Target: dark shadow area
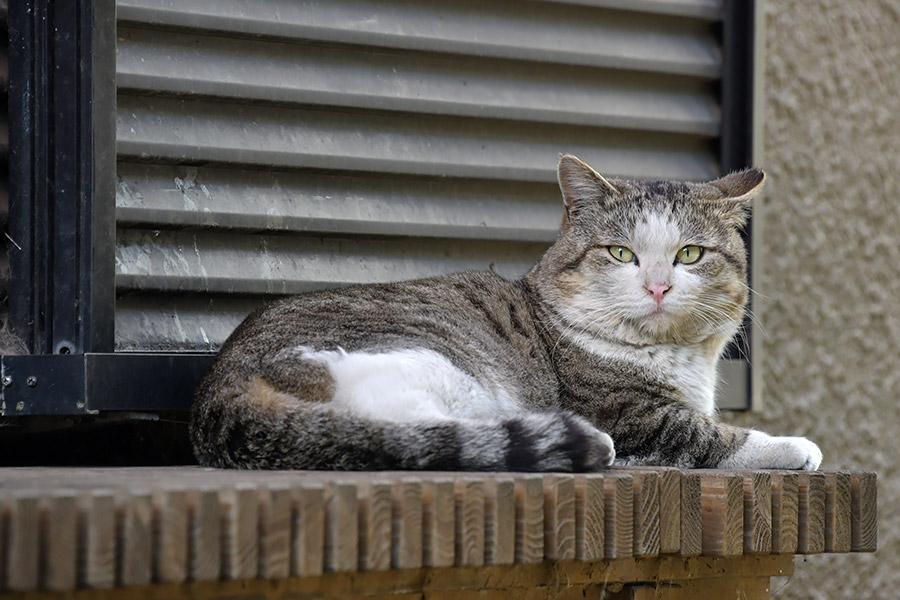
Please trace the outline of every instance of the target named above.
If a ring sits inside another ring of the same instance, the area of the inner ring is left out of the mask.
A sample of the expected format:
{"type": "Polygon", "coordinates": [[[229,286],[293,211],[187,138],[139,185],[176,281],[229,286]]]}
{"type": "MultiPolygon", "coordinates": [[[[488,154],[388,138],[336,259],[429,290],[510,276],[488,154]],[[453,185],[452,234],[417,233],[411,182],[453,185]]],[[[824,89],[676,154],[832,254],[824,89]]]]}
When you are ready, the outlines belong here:
{"type": "Polygon", "coordinates": [[[186,413],[159,415],[159,420],[144,420],[125,415],[103,418],[56,419],[46,418],[29,418],[9,419],[0,424],[0,466],[159,466],[196,464],[190,445],[186,413]]]}

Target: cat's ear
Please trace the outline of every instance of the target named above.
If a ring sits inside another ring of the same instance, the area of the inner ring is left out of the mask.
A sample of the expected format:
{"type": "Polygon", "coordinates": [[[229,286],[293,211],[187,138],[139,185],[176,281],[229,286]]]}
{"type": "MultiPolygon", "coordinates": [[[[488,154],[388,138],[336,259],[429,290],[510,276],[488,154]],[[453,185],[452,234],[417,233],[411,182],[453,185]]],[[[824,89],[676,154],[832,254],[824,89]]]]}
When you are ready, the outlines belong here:
{"type": "Polygon", "coordinates": [[[738,226],[743,226],[746,222],[750,200],[759,193],[765,182],[765,174],[761,169],[751,168],[729,174],[713,181],[708,184],[719,192],[719,197],[713,201],[724,210],[727,217],[738,226]]]}
{"type": "Polygon", "coordinates": [[[566,211],[566,218],[572,217],[577,210],[579,203],[590,201],[596,202],[622,193],[615,186],[587,164],[574,156],[566,154],[561,156],[558,165],[558,179],[566,211]]]}
{"type": "Polygon", "coordinates": [[[761,169],[751,168],[735,172],[710,182],[711,185],[719,189],[723,194],[723,199],[744,201],[748,201],[760,191],[765,182],[765,174],[761,169]]]}

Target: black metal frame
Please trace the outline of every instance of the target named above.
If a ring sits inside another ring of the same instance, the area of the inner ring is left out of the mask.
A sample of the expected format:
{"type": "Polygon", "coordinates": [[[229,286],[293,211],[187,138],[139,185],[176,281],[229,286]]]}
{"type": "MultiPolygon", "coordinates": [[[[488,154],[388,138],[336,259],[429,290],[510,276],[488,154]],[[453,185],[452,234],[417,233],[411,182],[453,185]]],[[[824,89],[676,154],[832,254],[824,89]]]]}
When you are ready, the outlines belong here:
{"type": "MultiPolygon", "coordinates": [[[[10,200],[9,233],[18,246],[10,252],[10,329],[22,338],[32,355],[0,357],[0,416],[51,415],[88,415],[111,411],[155,411],[188,410],[194,389],[212,362],[211,355],[114,353],[115,273],[115,0],[21,0],[9,4],[10,74],[10,200]]],[[[726,0],[721,31],[724,54],[722,81],[723,116],[719,151],[724,171],[746,167],[751,159],[753,130],[752,82],[754,47],[754,1],[726,0]]],[[[749,340],[745,338],[731,356],[749,353],[749,340]]]]}
{"type": "Polygon", "coordinates": [[[214,355],[200,355],[141,353],[87,353],[61,356],[51,355],[8,356],[2,358],[2,401],[0,413],[4,416],[67,415],[94,415],[109,411],[148,411],[152,412],[185,411],[192,405],[194,389],[212,365],[214,355]]]}
{"type": "MultiPolygon", "coordinates": [[[[721,34],[723,53],[723,60],[721,84],[722,112],[722,124],[720,138],[720,158],[723,174],[753,166],[754,96],[755,21],[756,0],[725,0],[721,34]]],[[[748,372],[747,383],[747,408],[750,408],[752,378],[748,376],[750,367],[752,323],[748,315],[744,321],[742,334],[726,350],[727,358],[744,361],[748,372]]],[[[751,218],[743,233],[745,243],[750,249],[753,223],[751,218]]]]}
{"type": "Polygon", "coordinates": [[[9,327],[33,354],[75,354],[113,351],[115,218],[115,0],[23,0],[11,3],[8,11],[10,82],[9,102],[10,130],[10,192],[8,232],[17,245],[10,253],[9,327]]]}

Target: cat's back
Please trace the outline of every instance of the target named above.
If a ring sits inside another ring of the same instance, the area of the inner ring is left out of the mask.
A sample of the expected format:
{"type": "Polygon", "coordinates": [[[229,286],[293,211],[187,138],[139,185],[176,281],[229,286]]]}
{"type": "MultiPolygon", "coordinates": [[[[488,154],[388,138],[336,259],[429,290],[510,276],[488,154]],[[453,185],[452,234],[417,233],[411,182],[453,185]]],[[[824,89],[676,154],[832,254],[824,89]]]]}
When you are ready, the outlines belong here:
{"type": "Polygon", "coordinates": [[[528,293],[521,282],[507,280],[492,272],[473,271],[405,282],[359,285],[302,294],[273,302],[252,313],[226,341],[217,360],[216,371],[253,370],[260,360],[288,348],[303,347],[314,350],[381,351],[420,349],[435,351],[478,379],[502,377],[521,389],[536,388],[538,394],[546,395],[553,390],[552,369],[528,293]]]}

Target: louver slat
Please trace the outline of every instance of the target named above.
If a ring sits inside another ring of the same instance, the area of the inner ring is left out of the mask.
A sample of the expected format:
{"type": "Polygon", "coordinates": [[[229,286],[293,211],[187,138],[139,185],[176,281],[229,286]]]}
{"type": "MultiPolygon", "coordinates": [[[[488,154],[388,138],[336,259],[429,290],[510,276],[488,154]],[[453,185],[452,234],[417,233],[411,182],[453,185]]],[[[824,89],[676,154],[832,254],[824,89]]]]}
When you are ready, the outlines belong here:
{"type": "Polygon", "coordinates": [[[575,153],[613,177],[705,179],[719,174],[717,147],[721,114],[718,95],[721,55],[716,31],[722,8],[715,0],[465,1],[450,4],[423,1],[167,0],[119,0],[117,60],[117,287],[116,342],[118,350],[214,351],[244,315],[269,297],[338,285],[407,279],[464,269],[493,269],[509,277],[520,276],[555,237],[561,213],[554,167],[559,152],[575,153]]]}
{"type": "Polygon", "coordinates": [[[715,78],[720,75],[721,62],[714,33],[705,19],[660,18],[659,14],[622,11],[591,7],[544,2],[460,0],[451,4],[413,0],[385,2],[373,0],[314,1],[270,0],[264,4],[243,0],[222,0],[212,3],[202,0],[119,0],[118,18],[121,22],[218,31],[236,34],[404,49],[644,71],[715,78]]]}

